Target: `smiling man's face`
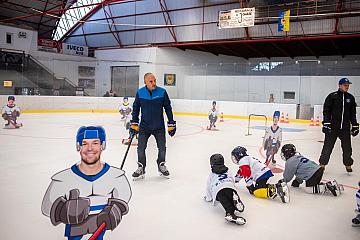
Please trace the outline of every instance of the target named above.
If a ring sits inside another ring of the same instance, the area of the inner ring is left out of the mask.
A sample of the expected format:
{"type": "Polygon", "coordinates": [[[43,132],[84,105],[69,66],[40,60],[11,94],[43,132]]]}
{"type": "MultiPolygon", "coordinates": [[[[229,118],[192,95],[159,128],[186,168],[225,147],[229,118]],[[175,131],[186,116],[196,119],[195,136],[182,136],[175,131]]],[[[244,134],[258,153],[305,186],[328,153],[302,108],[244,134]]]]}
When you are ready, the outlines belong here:
{"type": "Polygon", "coordinates": [[[102,151],[101,148],[101,144],[100,139],[83,139],[81,148],[80,153],[82,162],[87,165],[93,165],[100,161],[100,156],[102,151]]]}

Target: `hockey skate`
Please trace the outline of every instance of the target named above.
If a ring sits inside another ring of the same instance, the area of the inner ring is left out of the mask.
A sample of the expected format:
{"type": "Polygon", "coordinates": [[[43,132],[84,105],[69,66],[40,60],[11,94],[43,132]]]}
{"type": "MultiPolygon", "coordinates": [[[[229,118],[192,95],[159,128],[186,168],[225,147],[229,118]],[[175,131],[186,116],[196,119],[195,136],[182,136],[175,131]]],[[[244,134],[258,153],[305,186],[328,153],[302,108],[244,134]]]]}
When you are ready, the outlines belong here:
{"type": "Polygon", "coordinates": [[[359,211],[356,217],[352,219],[352,226],[355,227],[360,227],[360,214],[359,211]]]}
{"type": "Polygon", "coordinates": [[[17,123],[11,122],[7,124],[6,123],[4,128],[7,129],[16,129],[21,127],[24,125],[21,123],[17,123]]]}
{"type": "Polygon", "coordinates": [[[161,162],[158,166],[158,170],[160,175],[161,176],[168,179],[170,178],[169,176],[170,174],[165,165],[165,162],[161,162]]]}
{"type": "Polygon", "coordinates": [[[276,190],[277,195],[278,195],[283,203],[288,203],[290,200],[289,190],[287,184],[285,182],[279,181],[279,182],[275,184],[276,190]]]}
{"type": "Polygon", "coordinates": [[[326,182],[325,185],[326,189],[325,192],[328,191],[330,191],[334,196],[338,196],[342,194],[340,193],[345,190],[344,189],[343,185],[339,184],[338,184],[336,180],[331,180],[333,181],[326,182]]]}
{"type": "Polygon", "coordinates": [[[244,205],[237,193],[233,192],[233,198],[234,206],[235,206],[237,211],[242,212],[244,211],[244,205]]]}
{"type": "Polygon", "coordinates": [[[246,222],[246,220],[242,217],[237,216],[233,213],[227,213],[225,217],[226,220],[233,223],[240,225],[244,225],[246,222]]]}
{"type": "Polygon", "coordinates": [[[133,180],[134,181],[138,180],[146,178],[145,177],[145,171],[143,167],[141,166],[139,166],[137,170],[132,174],[133,180]]]}

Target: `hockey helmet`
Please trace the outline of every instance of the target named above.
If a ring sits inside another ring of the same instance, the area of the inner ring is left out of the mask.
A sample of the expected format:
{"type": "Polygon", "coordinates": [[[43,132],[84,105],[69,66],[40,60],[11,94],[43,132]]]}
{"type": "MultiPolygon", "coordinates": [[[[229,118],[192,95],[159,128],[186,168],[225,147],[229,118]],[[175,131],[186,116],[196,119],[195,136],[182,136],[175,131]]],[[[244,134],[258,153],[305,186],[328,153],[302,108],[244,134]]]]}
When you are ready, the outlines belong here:
{"type": "Polygon", "coordinates": [[[227,172],[228,168],[225,166],[224,161],[224,157],[220,154],[213,154],[210,158],[210,163],[212,172],[217,174],[221,174],[227,172]]]}
{"type": "Polygon", "coordinates": [[[273,115],[273,118],[278,117],[276,118],[280,118],[280,111],[275,111],[273,115]]]}
{"type": "Polygon", "coordinates": [[[247,154],[247,150],[246,148],[241,146],[238,146],[232,150],[231,154],[231,158],[234,163],[237,164],[240,160],[242,158],[245,156],[249,156],[247,154]]]}
{"type": "Polygon", "coordinates": [[[292,144],[286,144],[282,147],[281,152],[281,158],[284,160],[286,160],[290,158],[296,154],[296,147],[292,144]]]}
{"type": "Polygon", "coordinates": [[[224,165],[224,157],[220,154],[213,154],[210,158],[210,164],[211,166],[218,165],[224,165]]]}
{"type": "Polygon", "coordinates": [[[106,135],[105,130],[103,127],[99,126],[81,126],[77,132],[76,139],[76,143],[77,151],[80,151],[82,144],[83,139],[100,139],[101,146],[102,150],[105,150],[106,146],[106,135]]]}

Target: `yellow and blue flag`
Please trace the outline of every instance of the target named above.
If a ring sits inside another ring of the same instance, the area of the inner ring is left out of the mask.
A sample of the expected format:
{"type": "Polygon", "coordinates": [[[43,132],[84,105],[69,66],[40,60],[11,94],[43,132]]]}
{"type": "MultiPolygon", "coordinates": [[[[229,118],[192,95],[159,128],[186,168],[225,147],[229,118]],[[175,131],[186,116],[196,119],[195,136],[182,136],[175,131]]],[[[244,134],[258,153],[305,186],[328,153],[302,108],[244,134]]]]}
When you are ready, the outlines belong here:
{"type": "Polygon", "coordinates": [[[279,13],[278,24],[278,32],[288,32],[290,29],[290,10],[286,10],[288,11],[282,11],[279,13]]]}

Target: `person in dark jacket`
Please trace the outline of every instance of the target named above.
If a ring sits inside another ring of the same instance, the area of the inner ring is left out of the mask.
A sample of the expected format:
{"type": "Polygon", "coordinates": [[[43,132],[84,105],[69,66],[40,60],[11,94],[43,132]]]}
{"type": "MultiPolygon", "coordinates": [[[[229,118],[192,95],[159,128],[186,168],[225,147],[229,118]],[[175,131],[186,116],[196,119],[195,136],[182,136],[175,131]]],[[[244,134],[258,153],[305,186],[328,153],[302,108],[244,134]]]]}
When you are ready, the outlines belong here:
{"type": "Polygon", "coordinates": [[[325,100],[323,107],[323,126],[322,131],[325,135],[324,143],[319,161],[321,166],[323,169],[327,165],[335,143],[338,137],[341,141],[341,145],[343,153],[343,163],[345,166],[347,172],[352,172],[353,159],[351,157],[352,153],[351,140],[351,135],[355,137],[359,132],[359,125],[356,118],[356,104],[354,96],[348,92],[349,88],[349,84],[353,84],[346,78],[341,78],[339,81],[339,87],[338,91],[330,93],[325,100]]]}
{"type": "Polygon", "coordinates": [[[137,91],[133,106],[132,119],[130,123],[130,131],[134,134],[139,133],[137,153],[138,153],[138,169],[131,175],[135,179],[145,178],[146,158],[145,152],[148,140],[152,134],[155,138],[158,149],[158,159],[157,157],[158,170],[161,176],[168,178],[169,176],[169,172],[165,166],[166,144],[163,110],[164,108],[168,119],[167,125],[168,127],[168,133],[172,138],[176,131],[176,123],[173,118],[171,103],[168,95],[165,89],[160,87],[156,86],[156,79],[153,73],[146,73],[144,76],[144,80],[145,86],[141,88],[137,91]],[[139,124],[139,115],[141,109],[141,116],[140,127],[139,124]]]}

